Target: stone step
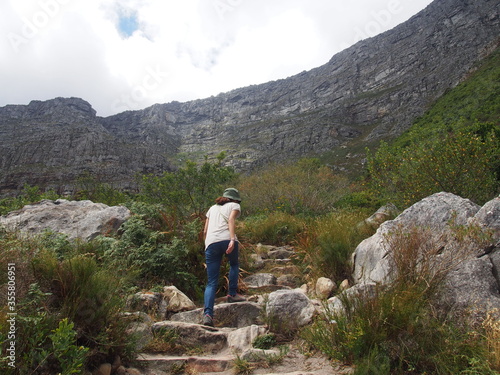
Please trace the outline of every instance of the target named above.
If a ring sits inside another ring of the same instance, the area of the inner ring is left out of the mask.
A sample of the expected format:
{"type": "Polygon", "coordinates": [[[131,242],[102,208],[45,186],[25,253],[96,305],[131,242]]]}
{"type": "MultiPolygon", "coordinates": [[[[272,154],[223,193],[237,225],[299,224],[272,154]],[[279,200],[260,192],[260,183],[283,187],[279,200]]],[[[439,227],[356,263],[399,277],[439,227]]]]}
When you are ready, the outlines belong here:
{"type": "MultiPolygon", "coordinates": [[[[262,306],[258,303],[246,301],[248,302],[228,303],[222,303],[214,306],[214,322],[216,327],[225,327],[240,328],[256,324],[262,324],[261,317],[262,306]]],[[[202,324],[203,314],[203,308],[199,308],[194,310],[177,313],[170,317],[170,321],[175,321],[198,324],[202,324]]]]}
{"type": "Polygon", "coordinates": [[[198,374],[203,373],[221,373],[230,370],[234,367],[234,361],[235,357],[231,355],[219,355],[211,356],[207,355],[201,356],[172,356],[161,354],[140,354],[136,360],[139,366],[148,369],[147,373],[154,374],[161,374],[162,371],[166,374],[177,373],[194,373],[198,374]]]}
{"type": "Polygon", "coordinates": [[[194,324],[176,321],[161,321],[153,324],[151,328],[153,335],[160,340],[164,340],[178,348],[182,348],[182,351],[198,351],[207,354],[212,354],[219,353],[227,348],[227,332],[211,327],[198,324],[194,324]],[[165,339],[161,338],[163,333],[165,339]]]}

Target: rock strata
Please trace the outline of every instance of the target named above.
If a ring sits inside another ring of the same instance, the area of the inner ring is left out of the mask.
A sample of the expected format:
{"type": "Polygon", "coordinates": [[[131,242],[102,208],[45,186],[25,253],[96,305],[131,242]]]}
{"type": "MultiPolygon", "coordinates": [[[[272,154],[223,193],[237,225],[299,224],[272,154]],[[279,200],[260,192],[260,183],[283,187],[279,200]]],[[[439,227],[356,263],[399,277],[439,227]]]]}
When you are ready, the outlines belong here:
{"type": "Polygon", "coordinates": [[[79,177],[88,173],[115,186],[133,188],[132,176],[137,173],[159,173],[186,159],[202,160],[206,154],[211,159],[223,151],[227,154],[226,162],[240,171],[247,171],[272,161],[279,162],[325,153],[346,154],[347,160],[337,168],[359,168],[362,156],[352,153],[351,148],[359,144],[397,136],[409,127],[417,116],[422,115],[430,103],[463,80],[474,68],[475,64],[494,50],[499,42],[499,3],[491,0],[436,0],[418,14],[399,26],[375,37],[363,40],[335,55],[324,65],[288,78],[238,89],[212,97],[183,103],[175,102],[155,105],[139,111],[128,111],[104,118],[98,117],[88,102],[77,98],[59,98],[43,102],[35,100],[28,105],[9,105],[0,109],[0,193],[13,191],[28,183],[58,189],[71,189],[79,177]]]}

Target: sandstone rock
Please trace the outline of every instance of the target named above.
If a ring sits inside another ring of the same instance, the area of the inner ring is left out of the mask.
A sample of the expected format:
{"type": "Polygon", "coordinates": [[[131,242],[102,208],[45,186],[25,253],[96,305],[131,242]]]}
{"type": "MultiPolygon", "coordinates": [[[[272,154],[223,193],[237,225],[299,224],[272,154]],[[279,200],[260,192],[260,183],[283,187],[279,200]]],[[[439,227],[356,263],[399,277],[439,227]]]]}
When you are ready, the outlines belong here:
{"type": "Polygon", "coordinates": [[[149,292],[147,293],[138,293],[128,298],[127,304],[129,309],[141,311],[157,317],[160,319],[166,318],[165,317],[167,309],[167,302],[163,298],[162,293],[157,293],[149,292]]]}
{"type": "Polygon", "coordinates": [[[152,329],[153,332],[160,332],[166,330],[174,330],[177,334],[176,343],[186,348],[201,348],[204,353],[217,353],[223,350],[227,345],[227,334],[214,328],[200,325],[187,323],[176,321],[163,321],[153,324],[152,329]]]}
{"type": "Polygon", "coordinates": [[[280,290],[270,293],[266,306],[266,313],[269,319],[276,319],[280,322],[284,322],[291,328],[301,327],[310,323],[315,313],[315,309],[314,306],[307,296],[299,288],[294,290],[280,290]]]}
{"type": "Polygon", "coordinates": [[[256,288],[271,285],[276,285],[277,281],[276,277],[272,274],[268,273],[256,273],[243,279],[243,281],[246,285],[248,287],[252,288],[256,288]]]}
{"type": "Polygon", "coordinates": [[[244,327],[228,333],[228,346],[231,351],[236,354],[240,354],[252,348],[252,345],[255,339],[259,336],[265,334],[266,330],[264,327],[256,325],[250,325],[252,326],[244,327]]]}
{"type": "Polygon", "coordinates": [[[269,251],[268,254],[268,258],[271,259],[289,259],[293,255],[294,251],[286,247],[281,247],[279,248],[273,248],[275,249],[269,251]]]}
{"type": "MultiPolygon", "coordinates": [[[[25,106],[11,104],[0,109],[0,126],[2,130],[0,141],[0,190],[16,190],[26,182],[37,185],[69,188],[85,171],[102,176],[117,186],[130,186],[136,173],[157,173],[174,168],[169,161],[180,152],[191,158],[215,157],[222,151],[227,152],[227,163],[239,170],[247,171],[273,160],[277,162],[338,150],[341,146],[400,135],[427,109],[428,105],[448,89],[456,86],[497,43],[499,23],[497,2],[485,0],[466,1],[452,0],[435,1],[405,23],[372,38],[367,38],[336,54],[324,65],[288,78],[233,90],[213,97],[181,103],[157,104],[143,110],[122,112],[105,118],[98,117],[88,102],[75,98],[59,98],[44,102],[34,101],[25,106]],[[365,129],[372,129],[368,136],[365,129]]],[[[360,168],[363,157],[351,152],[349,158],[342,161],[340,168],[360,168]]]]}
{"type": "Polygon", "coordinates": [[[175,313],[183,311],[187,311],[195,309],[196,305],[187,296],[174,286],[166,286],[164,288],[163,297],[167,304],[167,311],[170,312],[175,313]]]}
{"type": "Polygon", "coordinates": [[[360,283],[362,284],[357,284],[346,290],[341,293],[341,295],[335,296],[329,299],[327,307],[329,315],[341,315],[345,314],[345,308],[343,300],[346,299],[353,305],[355,306],[358,301],[374,298],[376,294],[377,286],[375,283],[360,283]]]}
{"type": "Polygon", "coordinates": [[[349,280],[345,279],[346,280],[343,280],[339,287],[339,290],[342,291],[343,291],[349,288],[350,285],[349,280]]]}
{"type": "MultiPolygon", "coordinates": [[[[490,244],[485,252],[485,245],[472,238],[457,234],[458,228],[462,228],[461,233],[474,232],[473,226],[479,226],[486,234],[491,233],[496,241],[499,225],[500,199],[496,198],[480,207],[470,201],[448,193],[437,193],[418,202],[399,215],[396,219],[383,223],[374,235],[358,245],[354,255],[354,278],[359,288],[373,283],[387,284],[393,280],[397,273],[393,261],[394,255],[388,245],[389,238],[399,230],[408,233],[415,226],[425,229],[425,238],[420,239],[418,251],[414,256],[425,260],[433,273],[440,272],[445,276],[444,285],[437,298],[442,308],[463,317],[469,314],[472,322],[478,322],[488,311],[500,307],[500,283],[497,264],[498,258],[496,247],[490,244]],[[431,249],[432,253],[423,253],[427,249],[431,249]]],[[[339,305],[336,299],[332,305],[339,305]]]]}
{"type": "Polygon", "coordinates": [[[474,217],[470,219],[470,223],[480,225],[484,229],[486,229],[492,233],[494,241],[500,241],[500,197],[497,197],[486,203],[479,211],[478,211],[474,217]]]}
{"type": "Polygon", "coordinates": [[[316,291],[316,296],[321,299],[326,299],[330,297],[333,292],[336,288],[335,284],[331,279],[323,277],[321,277],[317,279],[315,291],[316,291]]]}
{"type": "Polygon", "coordinates": [[[116,232],[124,221],[130,217],[131,213],[126,207],[120,206],[110,207],[101,203],[94,203],[90,201],[70,201],[62,199],[55,200],[57,201],[43,200],[38,203],[26,206],[21,209],[0,217],[0,225],[5,227],[8,231],[19,231],[26,234],[33,235],[39,234],[47,230],[57,233],[61,233],[66,235],[71,239],[79,238],[83,240],[90,240],[99,235],[107,235],[116,232]]]}
{"type": "Polygon", "coordinates": [[[442,246],[453,247],[451,234],[449,225],[452,221],[454,225],[466,225],[469,218],[472,218],[481,207],[470,201],[449,193],[440,192],[423,199],[401,213],[397,218],[383,223],[374,235],[359,244],[354,253],[354,279],[356,283],[388,282],[395,274],[391,266],[391,258],[388,254],[387,236],[399,229],[407,229],[415,226],[423,228],[430,228],[428,241],[434,243],[437,247],[442,246]]]}
{"type": "Polygon", "coordinates": [[[153,323],[152,319],[146,313],[140,312],[136,312],[134,313],[125,313],[124,315],[133,321],[129,325],[126,332],[127,334],[136,338],[135,349],[138,351],[142,350],[153,338],[151,327],[153,323]]]}
{"type": "MultiPolygon", "coordinates": [[[[215,325],[217,326],[221,325],[227,327],[242,328],[254,324],[260,324],[261,307],[258,303],[248,302],[232,303],[225,303],[214,305],[214,317],[215,325]]],[[[202,324],[203,310],[204,309],[200,308],[195,310],[177,313],[171,316],[169,320],[189,323],[202,324]]]]}
{"type": "Polygon", "coordinates": [[[394,204],[388,204],[378,209],[375,213],[365,220],[365,224],[373,229],[377,229],[382,223],[388,220],[395,218],[399,212],[397,208],[394,204]]]}

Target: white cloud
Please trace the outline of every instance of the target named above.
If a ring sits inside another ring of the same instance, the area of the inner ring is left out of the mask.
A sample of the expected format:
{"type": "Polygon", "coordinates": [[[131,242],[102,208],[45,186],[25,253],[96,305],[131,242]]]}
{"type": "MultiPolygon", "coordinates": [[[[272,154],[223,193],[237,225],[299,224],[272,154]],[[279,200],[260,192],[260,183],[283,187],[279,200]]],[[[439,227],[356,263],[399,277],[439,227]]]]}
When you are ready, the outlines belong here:
{"type": "Polygon", "coordinates": [[[8,104],[26,104],[32,100],[45,100],[60,96],[77,96],[89,101],[102,117],[128,109],[141,109],[158,102],[183,101],[206,97],[236,88],[286,77],[324,64],[336,53],[359,40],[391,28],[404,21],[429,4],[432,0],[357,0],[346,2],[326,0],[161,0],[6,0],[0,4],[0,106],[8,104]],[[137,29],[129,36],[119,28],[120,18],[131,16],[137,20],[137,29]]]}

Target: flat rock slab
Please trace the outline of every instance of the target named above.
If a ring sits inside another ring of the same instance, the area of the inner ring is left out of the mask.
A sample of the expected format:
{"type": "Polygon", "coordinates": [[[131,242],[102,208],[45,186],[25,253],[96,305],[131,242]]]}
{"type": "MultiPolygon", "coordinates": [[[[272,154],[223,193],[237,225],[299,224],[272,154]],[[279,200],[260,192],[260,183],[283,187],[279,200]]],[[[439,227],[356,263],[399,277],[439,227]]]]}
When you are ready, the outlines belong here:
{"type": "MultiPolygon", "coordinates": [[[[214,306],[214,322],[217,327],[225,327],[240,328],[261,323],[260,319],[262,307],[258,303],[250,302],[240,302],[236,303],[224,303],[214,306]]],[[[190,311],[178,313],[171,316],[169,320],[190,323],[201,324],[203,316],[203,308],[190,311]]]]}
{"type": "Polygon", "coordinates": [[[149,373],[153,373],[162,371],[168,374],[172,373],[172,369],[178,369],[183,365],[185,373],[191,373],[185,370],[190,370],[194,373],[218,373],[223,372],[229,369],[233,366],[234,356],[228,356],[224,355],[211,357],[205,356],[171,356],[147,354],[140,354],[137,360],[140,366],[147,367],[149,373]]]}

